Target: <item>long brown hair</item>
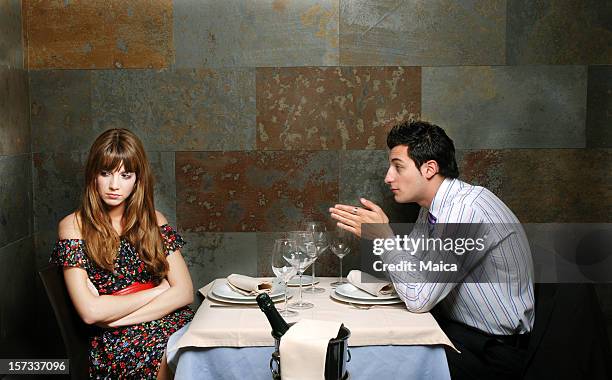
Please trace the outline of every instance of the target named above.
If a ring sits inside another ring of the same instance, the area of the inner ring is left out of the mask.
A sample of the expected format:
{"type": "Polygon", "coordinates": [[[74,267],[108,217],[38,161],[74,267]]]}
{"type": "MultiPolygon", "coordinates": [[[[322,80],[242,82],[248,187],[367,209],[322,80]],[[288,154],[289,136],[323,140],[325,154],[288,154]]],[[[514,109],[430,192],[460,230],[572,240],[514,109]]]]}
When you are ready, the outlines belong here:
{"type": "Polygon", "coordinates": [[[123,217],[123,237],[134,246],[149,273],[158,280],[166,276],[169,268],[162,246],[162,240],[157,222],[153,193],[154,179],[142,143],[134,133],[125,129],[110,129],[101,134],[94,142],[89,153],[85,169],[85,186],[81,204],[78,211],[81,233],[86,245],[88,256],[100,267],[112,271],[120,244],[120,237],[113,227],[104,202],[97,191],[96,178],[103,171],[117,171],[123,163],[126,172],[135,172],[136,180],[133,191],[125,201],[126,205],[123,217]]]}

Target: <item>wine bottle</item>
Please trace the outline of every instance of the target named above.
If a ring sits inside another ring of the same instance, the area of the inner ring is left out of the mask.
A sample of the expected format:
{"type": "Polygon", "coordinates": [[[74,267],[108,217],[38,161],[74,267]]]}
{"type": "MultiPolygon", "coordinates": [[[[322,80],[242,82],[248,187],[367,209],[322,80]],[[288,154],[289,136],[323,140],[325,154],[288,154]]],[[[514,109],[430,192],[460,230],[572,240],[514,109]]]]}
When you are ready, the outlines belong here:
{"type": "Polygon", "coordinates": [[[287,323],[279,313],[271,299],[267,293],[260,293],[256,298],[257,303],[262,311],[266,316],[272,329],[272,335],[276,338],[280,339],[286,332],[289,328],[289,325],[287,323]]]}

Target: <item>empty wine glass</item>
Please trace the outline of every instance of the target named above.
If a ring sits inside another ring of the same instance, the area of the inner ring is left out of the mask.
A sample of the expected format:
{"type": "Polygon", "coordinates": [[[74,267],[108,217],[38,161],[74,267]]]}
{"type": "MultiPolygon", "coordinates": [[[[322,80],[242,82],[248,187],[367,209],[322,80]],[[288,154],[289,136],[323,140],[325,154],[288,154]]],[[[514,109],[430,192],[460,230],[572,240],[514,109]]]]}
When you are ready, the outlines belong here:
{"type": "Polygon", "coordinates": [[[297,249],[297,245],[294,240],[286,239],[275,239],[272,252],[272,269],[274,273],[285,285],[285,303],[284,310],[280,312],[280,315],[287,317],[291,317],[299,314],[295,311],[288,310],[288,291],[287,284],[290,278],[294,276],[297,272],[296,269],[290,261],[291,255],[294,254],[297,249]]]}
{"type": "Polygon", "coordinates": [[[315,271],[316,263],[317,258],[321,256],[329,246],[328,238],[325,225],[321,222],[317,221],[307,221],[302,224],[304,230],[312,233],[316,249],[316,255],[313,262],[312,267],[312,286],[303,291],[307,293],[316,294],[325,292],[325,288],[317,287],[315,286],[316,280],[316,275],[315,271]]]}
{"type": "Polygon", "coordinates": [[[290,237],[294,238],[297,244],[295,252],[292,253],[291,257],[288,261],[295,267],[299,277],[299,300],[290,304],[289,307],[296,309],[308,309],[314,306],[312,303],[303,301],[302,277],[304,272],[314,261],[313,257],[316,257],[316,248],[311,234],[304,231],[298,231],[289,233],[290,237]]]}
{"type": "Polygon", "coordinates": [[[338,229],[332,237],[330,247],[332,251],[340,260],[340,275],[338,281],[334,282],[330,284],[333,288],[348,282],[343,278],[342,263],[343,257],[347,255],[351,250],[350,244],[351,238],[350,233],[342,229],[338,229]]]}

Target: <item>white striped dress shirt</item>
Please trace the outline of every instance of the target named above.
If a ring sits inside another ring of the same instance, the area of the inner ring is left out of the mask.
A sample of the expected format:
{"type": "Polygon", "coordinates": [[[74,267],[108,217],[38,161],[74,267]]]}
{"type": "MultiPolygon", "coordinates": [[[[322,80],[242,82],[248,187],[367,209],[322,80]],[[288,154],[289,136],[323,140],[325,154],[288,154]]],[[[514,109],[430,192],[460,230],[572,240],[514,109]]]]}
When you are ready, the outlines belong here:
{"type": "MultiPolygon", "coordinates": [[[[533,266],[530,249],[524,231],[515,215],[502,201],[486,188],[471,185],[456,179],[446,178],[436,193],[429,210],[425,208],[421,209],[411,236],[422,233],[424,227],[430,228],[432,217],[436,224],[445,223],[476,223],[486,227],[484,254],[477,259],[463,262],[462,267],[468,271],[463,281],[458,283],[426,282],[411,282],[407,273],[400,274],[389,272],[398,293],[411,312],[427,312],[438,304],[438,311],[445,317],[494,335],[513,335],[531,331],[534,320],[533,266]]],[[[388,251],[383,254],[382,258],[385,263],[395,264],[407,259],[406,254],[398,251],[388,251]]],[[[419,253],[412,256],[408,255],[409,260],[419,262],[419,253]]]]}

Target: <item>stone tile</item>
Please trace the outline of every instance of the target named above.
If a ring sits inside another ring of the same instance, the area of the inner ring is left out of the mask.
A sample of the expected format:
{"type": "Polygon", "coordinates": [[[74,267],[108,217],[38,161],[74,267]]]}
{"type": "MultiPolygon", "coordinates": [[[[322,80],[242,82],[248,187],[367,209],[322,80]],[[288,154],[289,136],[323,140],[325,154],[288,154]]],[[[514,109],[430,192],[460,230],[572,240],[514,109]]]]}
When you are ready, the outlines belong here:
{"type": "Polygon", "coordinates": [[[175,168],[175,152],[148,152],[147,154],[151,167],[153,173],[155,177],[155,187],[154,196],[156,209],[165,215],[170,225],[176,227],[176,191],[175,168]]]}
{"type": "Polygon", "coordinates": [[[302,1],[270,0],[255,1],[243,0],[216,1],[174,0],[174,38],[176,50],[176,66],[180,68],[219,67],[292,66],[321,65],[335,65],[339,64],[338,41],[338,0],[306,0],[302,1]]]}
{"type": "Polygon", "coordinates": [[[588,73],[587,108],[586,137],[586,145],[590,148],[612,148],[612,66],[589,66],[588,73]]]}
{"type": "Polygon", "coordinates": [[[407,65],[422,66],[445,65],[496,65],[505,63],[505,42],[506,0],[458,2],[450,0],[411,1],[407,2],[388,0],[380,1],[366,0],[341,0],[340,15],[340,65],[407,65]]]}
{"type": "Polygon", "coordinates": [[[340,165],[340,203],[353,205],[361,207],[359,198],[365,198],[379,205],[387,215],[392,223],[411,223],[415,221],[420,208],[417,204],[400,204],[395,202],[393,195],[384,181],[389,166],[388,159],[388,151],[375,150],[373,151],[351,151],[341,152],[340,165]]]}
{"type": "Polygon", "coordinates": [[[421,110],[420,97],[421,82],[420,77],[421,69],[416,67],[310,67],[306,68],[257,68],[257,148],[266,150],[337,149],[380,149],[386,147],[386,136],[389,125],[408,119],[418,118],[421,110]]]}
{"type": "Polygon", "coordinates": [[[31,156],[30,154],[15,156],[0,156],[0,194],[0,247],[2,247],[30,235],[32,228],[32,181],[31,156]]]}
{"type": "Polygon", "coordinates": [[[93,124],[95,130],[103,130],[113,127],[129,128],[139,135],[148,150],[174,151],[179,150],[249,150],[254,148],[255,140],[255,73],[253,69],[221,70],[199,70],[156,71],[151,70],[107,71],[97,71],[92,74],[93,90],[92,100],[93,124]]]}
{"type": "Polygon", "coordinates": [[[12,357],[17,354],[33,354],[35,350],[32,337],[32,327],[35,321],[36,299],[35,285],[36,281],[34,266],[34,249],[31,235],[0,248],[0,285],[2,290],[0,294],[0,342],[0,355],[5,358],[12,357]]]}
{"type": "Polygon", "coordinates": [[[21,1],[17,0],[2,0],[0,3],[0,67],[5,67],[21,69],[24,67],[23,62],[22,24],[21,9],[21,1]]]}
{"type": "Polygon", "coordinates": [[[52,231],[57,238],[57,225],[62,218],[76,210],[80,203],[84,180],[84,169],[87,153],[83,152],[72,152],[68,153],[36,153],[33,155],[34,219],[35,231],[52,231]]]}
{"type": "Polygon", "coordinates": [[[231,273],[238,273],[253,276],[257,275],[256,233],[208,233],[179,231],[188,244],[181,249],[191,275],[195,291],[217,278],[227,277],[231,273]]]}
{"type": "Polygon", "coordinates": [[[280,231],[295,230],[306,217],[321,220],[327,216],[327,208],[338,200],[338,172],[337,153],[326,151],[311,152],[307,151],[289,152],[177,152],[176,157],[177,197],[177,218],[180,228],[190,231],[199,232],[207,231],[216,232],[280,231]]]}
{"type": "Polygon", "coordinates": [[[25,70],[17,69],[10,69],[4,66],[0,65],[0,155],[11,155],[31,152],[31,141],[29,119],[28,75],[25,70]]]}
{"type": "Polygon", "coordinates": [[[530,0],[514,0],[508,2],[507,13],[507,64],[515,65],[520,64],[601,64],[612,63],[612,32],[609,21],[612,17],[612,12],[609,2],[593,0],[584,1],[580,0],[559,1],[551,0],[544,0],[535,2],[530,0]]]}
{"type": "Polygon", "coordinates": [[[456,149],[538,148],[585,148],[585,134],[587,69],[580,66],[540,66],[488,67],[444,67],[423,69],[423,81],[422,110],[423,118],[441,126],[455,142],[456,149]]]}
{"type": "Polygon", "coordinates": [[[23,3],[30,69],[47,69],[58,68],[67,69],[90,68],[160,68],[167,67],[173,63],[172,8],[171,0],[148,1],[96,0],[82,2],[35,0],[28,0],[23,3]]]}
{"type": "Polygon", "coordinates": [[[102,131],[93,129],[91,125],[91,88],[90,71],[56,70],[58,71],[30,71],[32,147],[33,152],[62,152],[88,149],[95,139],[102,131]]]}
{"type": "Polygon", "coordinates": [[[517,149],[515,150],[483,150],[461,151],[458,158],[461,179],[473,184],[484,186],[500,197],[517,216],[522,223],[580,223],[595,222],[610,223],[612,213],[612,182],[608,173],[612,172],[612,149],[517,149]],[[584,170],[594,166],[597,170],[584,170]]]}

